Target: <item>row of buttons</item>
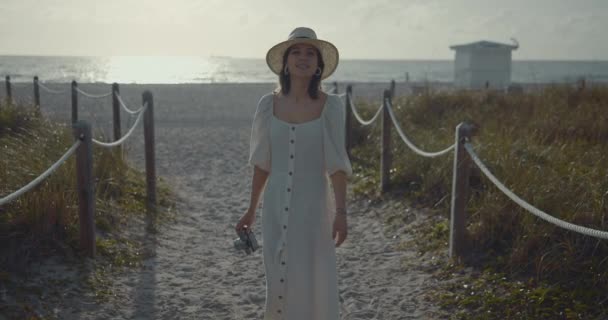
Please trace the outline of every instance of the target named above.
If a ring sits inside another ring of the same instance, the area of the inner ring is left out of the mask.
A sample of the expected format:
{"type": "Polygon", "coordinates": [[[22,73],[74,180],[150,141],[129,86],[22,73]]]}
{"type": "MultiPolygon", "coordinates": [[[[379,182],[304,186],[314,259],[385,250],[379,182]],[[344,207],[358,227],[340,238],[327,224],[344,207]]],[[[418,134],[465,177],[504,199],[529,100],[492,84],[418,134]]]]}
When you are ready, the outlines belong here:
{"type": "MultiPolygon", "coordinates": [[[[287,203],[285,209],[286,214],[284,216],[285,221],[283,225],[283,229],[287,230],[287,224],[289,209],[289,205],[291,201],[291,192],[293,177],[294,166],[295,150],[295,126],[291,126],[289,150],[290,158],[288,165],[289,173],[288,171],[287,186],[287,193],[288,191],[287,199],[287,203]]],[[[286,255],[285,251],[285,243],[286,231],[282,235],[283,239],[282,243],[283,249],[283,254],[286,255]]],[[[283,295],[278,295],[278,299],[281,300],[283,299],[283,295]]],[[[281,263],[282,266],[286,266],[285,259],[281,263]]],[[[277,313],[281,314],[282,310],[277,308],[277,313]]],[[[280,282],[283,283],[285,282],[284,278],[280,278],[280,282]]],[[[285,289],[285,286],[282,287],[285,289]]],[[[282,271],[285,272],[285,270],[282,271]]]]}

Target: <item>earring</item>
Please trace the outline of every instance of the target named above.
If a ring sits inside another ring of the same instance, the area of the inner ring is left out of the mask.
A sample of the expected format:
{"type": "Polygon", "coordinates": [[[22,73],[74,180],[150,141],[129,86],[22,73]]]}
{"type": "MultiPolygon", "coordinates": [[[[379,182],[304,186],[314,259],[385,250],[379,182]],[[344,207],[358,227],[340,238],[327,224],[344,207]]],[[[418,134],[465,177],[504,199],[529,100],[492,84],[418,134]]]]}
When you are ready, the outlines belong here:
{"type": "Polygon", "coordinates": [[[319,66],[317,69],[317,72],[315,74],[316,76],[320,76],[322,72],[322,70],[319,66]]]}
{"type": "Polygon", "coordinates": [[[284,71],[284,75],[289,75],[289,71],[287,66],[285,66],[284,71]]]}

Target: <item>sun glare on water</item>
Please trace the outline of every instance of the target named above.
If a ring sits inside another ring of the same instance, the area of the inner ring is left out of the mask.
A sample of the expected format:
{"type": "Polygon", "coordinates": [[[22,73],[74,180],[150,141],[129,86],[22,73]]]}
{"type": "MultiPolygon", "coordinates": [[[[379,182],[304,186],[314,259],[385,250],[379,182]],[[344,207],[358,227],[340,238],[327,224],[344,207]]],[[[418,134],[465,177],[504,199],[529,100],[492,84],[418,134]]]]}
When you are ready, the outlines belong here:
{"type": "Polygon", "coordinates": [[[128,83],[179,83],[192,82],[192,79],[203,79],[204,74],[211,71],[217,67],[216,65],[207,59],[199,57],[182,57],[160,56],[118,56],[108,58],[105,77],[109,82],[128,83]]]}

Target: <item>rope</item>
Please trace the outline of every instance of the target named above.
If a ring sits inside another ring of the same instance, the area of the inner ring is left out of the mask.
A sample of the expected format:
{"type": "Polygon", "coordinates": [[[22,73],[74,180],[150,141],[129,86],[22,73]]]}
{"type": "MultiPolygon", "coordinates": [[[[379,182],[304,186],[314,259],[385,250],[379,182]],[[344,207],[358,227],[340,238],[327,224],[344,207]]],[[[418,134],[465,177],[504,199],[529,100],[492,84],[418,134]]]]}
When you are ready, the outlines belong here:
{"type": "Polygon", "coordinates": [[[339,97],[342,98],[346,96],[346,93],[343,93],[339,94],[335,94],[339,97]]]}
{"type": "Polygon", "coordinates": [[[63,94],[68,92],[68,90],[54,90],[47,87],[42,83],[40,82],[38,82],[39,87],[40,87],[49,93],[54,94],[63,94]]]}
{"type": "Polygon", "coordinates": [[[0,206],[5,204],[19,197],[23,194],[30,191],[32,189],[45,179],[63,164],[76,150],[80,145],[82,141],[78,140],[72,146],[59,160],[43,173],[35,179],[20,189],[13,193],[5,197],[0,199],[0,206]]]}
{"type": "Polygon", "coordinates": [[[119,95],[117,95],[117,99],[122,107],[127,113],[134,114],[138,114],[144,107],[145,106],[141,106],[138,110],[134,111],[128,108],[125,104],[122,99],[119,95]]]}
{"type": "Polygon", "coordinates": [[[407,137],[403,132],[397,121],[397,120],[393,112],[391,103],[389,99],[386,99],[387,105],[390,116],[398,132],[402,139],[410,149],[411,149],[416,153],[422,156],[429,157],[435,157],[440,156],[449,152],[455,148],[455,144],[452,145],[445,149],[441,151],[435,152],[427,152],[420,149],[413,144],[407,137]]]}
{"type": "Polygon", "coordinates": [[[365,126],[370,124],[376,120],[376,119],[379,115],[382,109],[382,105],[380,105],[380,106],[373,117],[369,120],[365,121],[357,111],[357,109],[353,102],[352,97],[351,95],[350,97],[350,107],[352,110],[355,117],[361,125],[365,126]]]}
{"type": "Polygon", "coordinates": [[[139,114],[134,124],[124,136],[120,139],[116,141],[109,143],[99,141],[95,139],[92,139],[93,142],[98,145],[104,147],[109,148],[121,145],[123,143],[127,140],[134,131],[135,127],[137,127],[143,116],[146,106],[147,108],[147,103],[141,108],[143,109],[139,114]]]}
{"type": "Polygon", "coordinates": [[[32,85],[31,83],[18,83],[18,84],[11,82],[11,87],[16,89],[20,89],[28,87],[32,85]]]}
{"type": "Polygon", "coordinates": [[[470,143],[466,142],[464,146],[474,162],[495,186],[513,201],[533,214],[542,219],[559,227],[582,234],[604,239],[608,239],[608,232],[589,228],[573,224],[554,217],[538,209],[525,201],[516,195],[497,179],[487,168],[479,158],[477,154],[474,151],[470,143]]]}
{"type": "Polygon", "coordinates": [[[82,94],[87,97],[95,99],[108,97],[108,96],[112,95],[112,92],[107,93],[103,94],[91,94],[84,91],[77,87],[76,86],[76,91],[82,94]]]}

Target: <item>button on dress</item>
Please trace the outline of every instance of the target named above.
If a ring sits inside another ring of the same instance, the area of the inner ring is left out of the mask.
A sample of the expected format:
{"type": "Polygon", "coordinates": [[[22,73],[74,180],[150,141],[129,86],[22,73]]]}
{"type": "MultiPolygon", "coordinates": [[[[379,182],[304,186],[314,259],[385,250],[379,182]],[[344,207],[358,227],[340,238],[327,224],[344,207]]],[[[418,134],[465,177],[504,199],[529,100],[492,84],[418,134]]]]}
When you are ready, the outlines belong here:
{"type": "Polygon", "coordinates": [[[351,176],[353,171],[345,149],[345,110],[338,95],[328,95],[321,114],[318,118],[303,123],[295,124],[284,121],[276,117],[273,112],[273,94],[269,93],[260,99],[254,116],[251,134],[249,164],[270,173],[264,191],[261,216],[262,226],[263,255],[266,278],[266,296],[264,320],[286,319],[291,320],[338,320],[340,316],[335,246],[331,235],[334,215],[335,202],[329,176],[340,170],[351,176]]]}

